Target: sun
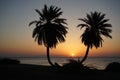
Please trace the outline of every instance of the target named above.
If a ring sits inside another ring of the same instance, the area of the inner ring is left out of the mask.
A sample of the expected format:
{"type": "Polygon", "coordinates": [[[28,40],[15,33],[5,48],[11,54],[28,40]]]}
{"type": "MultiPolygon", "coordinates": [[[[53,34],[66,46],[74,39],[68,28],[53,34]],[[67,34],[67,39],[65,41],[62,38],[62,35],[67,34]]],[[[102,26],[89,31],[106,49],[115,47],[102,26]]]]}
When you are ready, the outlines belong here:
{"type": "Polygon", "coordinates": [[[71,53],[71,56],[74,57],[76,55],[73,53],[71,53]]]}

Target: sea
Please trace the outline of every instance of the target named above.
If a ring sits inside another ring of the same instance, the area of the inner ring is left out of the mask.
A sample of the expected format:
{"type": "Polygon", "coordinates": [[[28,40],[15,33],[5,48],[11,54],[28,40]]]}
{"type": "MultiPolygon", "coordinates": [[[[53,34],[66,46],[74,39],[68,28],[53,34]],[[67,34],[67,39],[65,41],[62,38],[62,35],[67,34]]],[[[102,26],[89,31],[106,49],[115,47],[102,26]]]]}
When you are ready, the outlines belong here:
{"type": "MultiPolygon", "coordinates": [[[[120,57],[88,57],[84,63],[84,65],[88,66],[92,68],[101,69],[105,69],[108,64],[114,62],[119,62],[120,64],[120,57]]],[[[23,58],[16,58],[21,61],[20,62],[23,64],[27,64],[40,65],[49,65],[49,64],[46,57],[31,57],[33,58],[29,57],[23,57],[25,58],[21,57],[23,58]]],[[[55,62],[62,66],[64,64],[69,62],[69,58],[70,59],[78,60],[78,58],[68,57],[51,57],[51,60],[54,64],[55,62]]],[[[79,60],[81,59],[83,58],[79,58],[79,60]]]]}

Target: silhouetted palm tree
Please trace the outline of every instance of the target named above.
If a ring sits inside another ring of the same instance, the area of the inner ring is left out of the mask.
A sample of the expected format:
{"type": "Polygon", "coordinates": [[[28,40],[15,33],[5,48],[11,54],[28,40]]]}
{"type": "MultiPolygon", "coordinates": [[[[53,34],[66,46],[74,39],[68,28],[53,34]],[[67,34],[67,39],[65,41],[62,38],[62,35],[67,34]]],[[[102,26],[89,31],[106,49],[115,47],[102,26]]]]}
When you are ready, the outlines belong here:
{"type": "Polygon", "coordinates": [[[50,65],[54,66],[54,65],[51,61],[50,59],[49,48],[53,48],[54,46],[54,49],[59,42],[64,42],[65,40],[65,39],[67,32],[67,27],[64,25],[62,24],[67,24],[65,21],[67,20],[63,18],[59,18],[60,14],[61,16],[63,12],[61,12],[61,8],[56,7],[51,5],[49,8],[47,5],[44,5],[44,9],[43,7],[42,11],[40,11],[37,9],[34,10],[39,14],[39,20],[36,20],[29,23],[29,26],[35,23],[36,25],[34,26],[36,26],[33,31],[33,39],[34,37],[36,42],[37,41],[39,45],[45,44],[44,45],[47,49],[47,57],[48,61],[50,64],[50,65]]]}
{"type": "Polygon", "coordinates": [[[88,55],[89,49],[90,48],[92,48],[94,46],[97,48],[101,46],[102,48],[102,44],[103,40],[101,36],[104,35],[106,37],[112,38],[113,37],[109,34],[113,31],[111,29],[112,25],[106,22],[110,21],[108,20],[110,19],[105,19],[105,14],[101,14],[101,12],[100,12],[94,11],[96,12],[92,12],[89,14],[87,14],[86,18],[80,18],[78,19],[84,22],[83,24],[79,24],[77,27],[82,27],[79,29],[83,29],[81,28],[85,27],[85,30],[81,36],[82,40],[81,38],[82,44],[83,42],[86,47],[87,45],[87,48],[86,53],[84,57],[81,61],[82,64],[86,59],[88,55]]]}

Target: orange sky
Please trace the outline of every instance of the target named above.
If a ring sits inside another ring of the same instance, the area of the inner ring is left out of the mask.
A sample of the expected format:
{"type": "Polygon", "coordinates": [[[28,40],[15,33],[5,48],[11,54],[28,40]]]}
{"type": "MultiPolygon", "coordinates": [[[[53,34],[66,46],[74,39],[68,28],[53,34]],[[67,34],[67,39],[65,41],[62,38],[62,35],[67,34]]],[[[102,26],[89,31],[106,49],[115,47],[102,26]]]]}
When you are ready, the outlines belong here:
{"type": "Polygon", "coordinates": [[[60,16],[67,19],[68,26],[67,24],[68,29],[69,27],[67,36],[65,42],[57,45],[57,47],[50,50],[52,56],[54,55],[71,56],[74,52],[75,56],[82,56],[85,54],[86,48],[81,42],[80,37],[83,31],[75,27],[81,22],[77,19],[79,18],[83,18],[87,15],[85,14],[95,10],[102,12],[106,14],[106,18],[110,19],[109,23],[111,23],[113,27],[112,29],[113,31],[111,34],[113,38],[114,39],[110,39],[103,37],[104,41],[103,43],[103,47],[101,47],[97,49],[96,48],[90,49],[89,57],[90,56],[120,56],[120,42],[119,44],[120,38],[120,21],[120,15],[119,17],[120,9],[119,5],[120,1],[119,0],[116,2],[113,0],[114,1],[100,0],[91,0],[91,2],[88,0],[75,0],[77,1],[69,0],[55,0],[57,1],[51,0],[29,1],[29,4],[27,0],[22,0],[18,1],[14,0],[10,1],[4,0],[2,1],[0,1],[0,6],[1,12],[0,19],[1,17],[0,24],[0,57],[5,56],[35,56],[46,55],[46,48],[42,45],[43,46],[38,46],[38,45],[34,40],[32,37],[32,31],[34,27],[28,27],[29,22],[38,19],[38,15],[34,10],[34,9],[38,9],[40,10],[43,8],[44,4],[51,5],[55,5],[59,7],[60,7],[63,12],[63,14],[64,15],[60,16]]]}

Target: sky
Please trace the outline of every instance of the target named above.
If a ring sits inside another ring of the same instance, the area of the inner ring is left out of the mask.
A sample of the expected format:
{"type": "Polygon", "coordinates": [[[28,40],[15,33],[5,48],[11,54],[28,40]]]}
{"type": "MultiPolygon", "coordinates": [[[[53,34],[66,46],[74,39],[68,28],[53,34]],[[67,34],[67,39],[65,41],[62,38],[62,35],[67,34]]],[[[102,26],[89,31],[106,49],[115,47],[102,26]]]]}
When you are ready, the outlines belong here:
{"type": "Polygon", "coordinates": [[[29,27],[28,25],[31,21],[36,20],[38,20],[39,16],[35,11],[35,9],[39,9],[40,11],[43,9],[44,5],[45,4],[49,6],[52,5],[59,7],[63,13],[60,17],[63,18],[67,19],[67,23],[68,23],[67,27],[69,28],[68,31],[68,33],[65,39],[67,40],[63,43],[58,44],[56,48],[54,48],[50,49],[50,55],[53,56],[72,56],[74,53],[74,56],[84,56],[84,55],[86,51],[86,47],[81,41],[80,35],[81,35],[83,31],[76,27],[78,24],[83,23],[77,19],[86,17],[86,14],[92,12],[96,11],[101,12],[106,14],[105,18],[110,19],[108,22],[108,23],[112,24],[112,32],[111,34],[113,38],[111,39],[104,37],[102,38],[104,39],[103,46],[96,49],[97,48],[94,48],[90,49],[89,56],[101,56],[105,57],[106,56],[110,56],[114,57],[115,56],[120,57],[120,42],[119,44],[120,38],[120,0],[0,0],[0,57],[20,57],[29,56],[41,56],[46,55],[46,47],[45,49],[44,45],[40,46],[34,40],[34,38],[32,38],[32,32],[35,26],[33,26],[29,27]]]}

